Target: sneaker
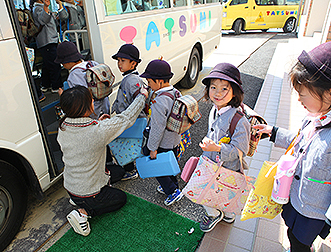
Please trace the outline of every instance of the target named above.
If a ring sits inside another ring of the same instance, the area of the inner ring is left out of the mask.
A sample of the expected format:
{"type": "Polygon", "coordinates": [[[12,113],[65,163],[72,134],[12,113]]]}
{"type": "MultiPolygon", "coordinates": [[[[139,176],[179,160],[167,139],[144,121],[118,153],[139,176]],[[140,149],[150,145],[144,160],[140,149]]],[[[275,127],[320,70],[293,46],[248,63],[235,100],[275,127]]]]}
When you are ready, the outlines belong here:
{"type": "Polygon", "coordinates": [[[230,224],[234,222],[236,217],[236,215],[232,213],[224,213],[224,216],[222,220],[225,221],[225,222],[230,224]]]}
{"type": "Polygon", "coordinates": [[[84,236],[85,236],[89,235],[90,231],[90,227],[88,222],[87,220],[87,216],[81,213],[77,210],[73,210],[67,215],[67,219],[70,224],[76,233],[80,234],[84,236]]]}
{"type": "Polygon", "coordinates": [[[124,173],[126,174],[124,174],[122,179],[121,180],[123,181],[131,179],[134,179],[138,177],[138,174],[136,170],[132,170],[134,171],[126,172],[124,173]]]}
{"type": "Polygon", "coordinates": [[[77,206],[77,205],[70,197],[69,199],[69,203],[73,206],[77,206]]]}
{"type": "Polygon", "coordinates": [[[156,190],[160,193],[162,194],[166,194],[165,193],[161,185],[159,185],[156,190]]]}
{"type": "Polygon", "coordinates": [[[46,96],[42,93],[40,97],[39,98],[39,102],[41,102],[45,100],[46,98],[46,96]]]}
{"type": "Polygon", "coordinates": [[[165,205],[168,206],[169,206],[176,202],[180,200],[183,196],[182,192],[178,189],[176,189],[173,194],[168,195],[168,196],[164,202],[165,205]]]}
{"type": "Polygon", "coordinates": [[[219,216],[215,217],[208,216],[206,213],[205,215],[200,223],[200,227],[201,231],[206,232],[210,232],[216,225],[219,222],[223,219],[224,215],[224,214],[221,210],[219,216]]]}
{"type": "Polygon", "coordinates": [[[45,87],[41,86],[40,89],[42,92],[47,92],[50,88],[45,87]]]}
{"type": "Polygon", "coordinates": [[[51,89],[51,92],[54,93],[58,93],[59,91],[59,89],[51,89]]]}

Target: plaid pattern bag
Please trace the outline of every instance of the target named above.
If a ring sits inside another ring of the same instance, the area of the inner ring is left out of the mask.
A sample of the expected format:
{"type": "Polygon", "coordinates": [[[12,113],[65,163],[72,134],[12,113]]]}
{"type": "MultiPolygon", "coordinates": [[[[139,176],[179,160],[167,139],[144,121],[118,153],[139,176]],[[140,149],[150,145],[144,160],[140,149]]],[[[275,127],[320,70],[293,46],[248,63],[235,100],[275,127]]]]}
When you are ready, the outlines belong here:
{"type": "Polygon", "coordinates": [[[167,125],[166,126],[168,130],[173,131],[179,134],[181,134],[186,131],[196,122],[201,119],[201,115],[199,111],[198,103],[193,96],[189,95],[180,96],[180,93],[176,91],[175,98],[171,93],[164,92],[159,95],[166,95],[172,99],[174,99],[174,103],[167,121],[167,125]]]}
{"type": "Polygon", "coordinates": [[[249,145],[249,150],[247,154],[246,155],[251,157],[252,156],[253,156],[256,150],[258,144],[261,138],[265,138],[269,136],[265,133],[261,135],[257,134],[257,130],[252,127],[253,126],[259,124],[267,124],[266,120],[245,104],[241,104],[241,109],[242,111],[237,111],[230,123],[230,128],[229,130],[231,135],[233,135],[233,133],[237,124],[237,122],[242,118],[240,117],[245,116],[247,118],[251,125],[251,129],[249,145]]]}
{"type": "Polygon", "coordinates": [[[112,85],[115,81],[115,77],[112,72],[110,68],[110,67],[105,64],[99,64],[95,66],[91,66],[90,61],[87,66],[86,73],[86,78],[88,86],[88,89],[91,90],[92,94],[93,94],[94,98],[99,100],[104,98],[108,96],[112,91],[112,85]]]}

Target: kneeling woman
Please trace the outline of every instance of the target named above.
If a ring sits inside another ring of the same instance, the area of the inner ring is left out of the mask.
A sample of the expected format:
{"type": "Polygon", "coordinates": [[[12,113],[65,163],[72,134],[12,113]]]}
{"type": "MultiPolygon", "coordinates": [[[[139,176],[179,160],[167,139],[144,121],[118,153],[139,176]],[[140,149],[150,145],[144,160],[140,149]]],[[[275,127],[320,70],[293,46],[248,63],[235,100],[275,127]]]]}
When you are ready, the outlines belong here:
{"type": "Polygon", "coordinates": [[[63,160],[65,165],[64,172],[64,187],[68,192],[71,199],[80,209],[70,212],[67,218],[74,231],[82,235],[86,236],[91,232],[87,218],[118,210],[126,204],[126,194],[121,190],[111,187],[109,183],[109,176],[105,174],[106,152],[106,146],[123,132],[127,128],[133,125],[136,119],[145,105],[145,101],[148,94],[146,90],[142,88],[141,93],[125,111],[111,118],[105,114],[98,119],[100,120],[94,120],[89,117],[94,111],[92,94],[86,87],[78,86],[64,91],[60,98],[60,105],[66,115],[60,120],[60,128],[57,139],[63,153],[63,160]]]}

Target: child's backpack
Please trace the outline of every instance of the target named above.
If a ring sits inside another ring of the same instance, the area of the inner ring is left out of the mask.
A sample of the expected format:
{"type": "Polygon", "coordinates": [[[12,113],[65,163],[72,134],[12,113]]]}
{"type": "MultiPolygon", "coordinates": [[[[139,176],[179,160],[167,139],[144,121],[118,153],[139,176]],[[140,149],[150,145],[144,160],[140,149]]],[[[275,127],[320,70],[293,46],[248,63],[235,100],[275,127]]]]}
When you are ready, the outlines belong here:
{"type": "Polygon", "coordinates": [[[94,67],[90,61],[89,61],[86,67],[86,77],[88,88],[92,93],[95,99],[100,100],[108,96],[112,91],[112,85],[115,81],[115,77],[112,72],[109,66],[105,64],[99,64],[95,66],[94,67]]]}
{"type": "Polygon", "coordinates": [[[18,18],[25,44],[28,46],[32,38],[36,37],[41,31],[43,27],[43,25],[40,25],[39,27],[35,24],[31,13],[30,10],[26,9],[16,9],[18,18]]]}
{"type": "Polygon", "coordinates": [[[198,103],[194,97],[190,95],[186,95],[182,96],[180,94],[176,89],[175,97],[170,93],[164,92],[159,95],[165,95],[169,97],[175,101],[172,107],[171,112],[168,118],[166,126],[168,130],[173,131],[179,134],[181,134],[189,129],[196,122],[201,119],[201,115],[199,111],[198,103]]]}
{"type": "Polygon", "coordinates": [[[259,115],[253,110],[245,104],[241,104],[240,109],[241,107],[241,111],[237,111],[233,117],[231,121],[229,130],[231,136],[233,135],[235,128],[239,120],[245,115],[246,119],[247,118],[251,125],[251,131],[249,145],[249,150],[247,154],[247,156],[253,156],[256,150],[258,142],[259,142],[262,137],[262,139],[268,137],[268,134],[263,133],[262,135],[258,134],[256,128],[255,130],[252,126],[259,124],[267,124],[267,123],[264,118],[259,115]]]}

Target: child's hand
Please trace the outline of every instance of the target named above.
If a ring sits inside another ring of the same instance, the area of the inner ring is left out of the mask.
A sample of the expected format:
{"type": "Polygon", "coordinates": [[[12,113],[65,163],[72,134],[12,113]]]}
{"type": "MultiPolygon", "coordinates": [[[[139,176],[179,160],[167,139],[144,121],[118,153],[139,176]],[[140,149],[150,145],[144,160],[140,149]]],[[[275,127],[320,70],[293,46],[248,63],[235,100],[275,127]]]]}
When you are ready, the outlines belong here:
{"type": "Polygon", "coordinates": [[[221,148],[221,145],[216,144],[213,140],[207,137],[204,137],[204,138],[200,144],[199,142],[199,145],[202,149],[204,151],[213,151],[220,152],[221,148]]]}
{"type": "Polygon", "coordinates": [[[157,150],[155,151],[150,151],[150,158],[152,159],[156,159],[157,154],[157,150]]]}
{"type": "Polygon", "coordinates": [[[143,86],[142,86],[140,90],[140,93],[144,95],[147,100],[149,94],[147,89],[143,86]]]}
{"type": "Polygon", "coordinates": [[[102,114],[104,115],[100,116],[98,120],[101,121],[105,119],[109,119],[110,117],[110,115],[106,114],[102,114]]]}
{"type": "Polygon", "coordinates": [[[274,126],[263,124],[259,124],[252,126],[253,128],[258,130],[257,133],[260,134],[264,133],[269,134],[271,134],[273,127],[274,126]]]}

